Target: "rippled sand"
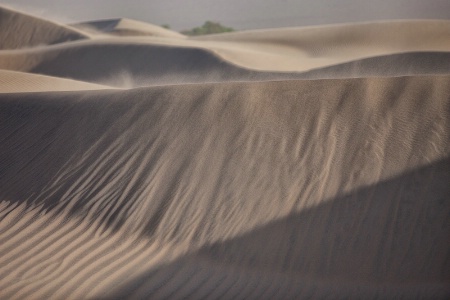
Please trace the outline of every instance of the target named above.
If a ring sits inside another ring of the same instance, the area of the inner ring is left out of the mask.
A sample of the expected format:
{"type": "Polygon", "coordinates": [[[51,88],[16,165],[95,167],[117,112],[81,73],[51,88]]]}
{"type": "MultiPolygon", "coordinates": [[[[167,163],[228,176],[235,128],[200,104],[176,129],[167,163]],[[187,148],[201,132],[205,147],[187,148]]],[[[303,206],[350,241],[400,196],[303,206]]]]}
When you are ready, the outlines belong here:
{"type": "Polygon", "coordinates": [[[58,24],[0,7],[0,299],[376,299],[449,299],[450,291],[450,21],[406,21],[260,30],[191,38],[148,24],[122,19],[72,25],[58,24]]]}

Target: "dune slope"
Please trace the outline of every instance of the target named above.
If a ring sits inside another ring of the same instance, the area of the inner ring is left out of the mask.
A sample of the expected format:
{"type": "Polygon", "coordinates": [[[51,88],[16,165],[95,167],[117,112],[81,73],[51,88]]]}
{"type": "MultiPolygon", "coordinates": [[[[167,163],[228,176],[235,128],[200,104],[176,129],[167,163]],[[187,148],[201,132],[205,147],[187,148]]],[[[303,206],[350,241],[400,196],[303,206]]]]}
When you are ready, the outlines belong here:
{"type": "MultiPolygon", "coordinates": [[[[450,100],[449,76],[397,78],[214,84],[146,88],[120,92],[108,91],[0,95],[2,161],[7,162],[2,168],[0,182],[3,205],[3,246],[1,265],[7,265],[14,250],[15,267],[35,284],[9,276],[10,268],[2,268],[1,285],[6,297],[19,298],[32,292],[42,296],[75,298],[101,296],[119,283],[124,286],[136,284],[126,274],[147,255],[150,262],[155,252],[143,253],[149,247],[169,247],[154,263],[133,274],[144,276],[136,281],[145,285],[137,291],[160,298],[184,281],[180,299],[192,292],[198,282],[189,280],[191,271],[201,278],[209,278],[208,272],[221,272],[220,264],[226,264],[223,276],[240,275],[261,270],[276,279],[261,284],[280,284],[299,293],[298,281],[305,277],[334,289],[335,281],[362,287],[369,298],[381,294],[406,296],[412,293],[407,287],[414,284],[416,293],[432,292],[442,296],[447,294],[449,234],[449,178],[450,134],[450,100]],[[147,287],[156,278],[145,273],[168,263],[166,252],[207,266],[186,271],[167,283],[164,292],[147,287]],[[114,260],[136,243],[147,244],[108,274],[114,260]],[[43,244],[55,246],[39,254],[39,264],[27,259],[43,244]],[[75,250],[76,238],[93,243],[75,250]],[[107,244],[118,238],[119,249],[109,249],[107,244]],[[72,239],[59,232],[64,229],[75,235],[72,239]],[[43,237],[33,242],[30,237],[40,232],[43,237]],[[75,220],[71,227],[61,220],[75,220]],[[93,238],[81,228],[90,228],[93,238]],[[92,252],[91,260],[80,258],[92,252]],[[96,264],[94,257],[105,257],[96,264]],[[26,211],[14,216],[21,207],[26,211]],[[16,249],[25,242],[23,250],[16,249]]],[[[221,275],[209,283],[209,289],[219,284],[221,275]]],[[[229,286],[230,294],[244,287],[229,286]]]]}
{"type": "Polygon", "coordinates": [[[89,36],[77,30],[64,25],[55,23],[0,6],[0,50],[9,49],[15,49],[29,47],[55,44],[73,40],[85,39],[89,36]]]}
{"type": "Polygon", "coordinates": [[[49,76],[3,70],[0,70],[0,84],[1,86],[0,93],[13,93],[36,92],[60,91],[89,90],[112,89],[112,87],[86,82],[84,82],[49,76]]]}
{"type": "Polygon", "coordinates": [[[350,78],[390,76],[423,75],[443,75],[450,74],[450,52],[411,52],[371,57],[338,64],[303,72],[280,72],[260,71],[242,68],[222,59],[210,51],[204,49],[155,45],[111,42],[91,42],[87,44],[69,46],[62,48],[42,50],[0,53],[0,65],[3,69],[19,71],[73,79],[126,88],[172,84],[237,81],[256,81],[302,79],[350,78]]]}
{"type": "MultiPolygon", "coordinates": [[[[130,88],[134,87],[207,82],[276,80],[297,79],[351,78],[381,76],[392,76],[450,74],[450,44],[447,39],[450,34],[450,21],[407,21],[365,24],[270,30],[264,31],[253,31],[198,38],[150,37],[113,37],[66,43],[43,48],[0,52],[0,68],[4,69],[93,82],[99,84],[130,88]]],[[[113,20],[99,21],[103,27],[111,26],[113,31],[118,25],[113,20]]]]}
{"type": "Polygon", "coordinates": [[[113,19],[101,20],[74,24],[70,25],[81,30],[85,29],[90,30],[121,36],[152,36],[157,37],[180,38],[185,38],[185,36],[177,32],[158,26],[135,20],[123,18],[118,19],[113,19]]]}

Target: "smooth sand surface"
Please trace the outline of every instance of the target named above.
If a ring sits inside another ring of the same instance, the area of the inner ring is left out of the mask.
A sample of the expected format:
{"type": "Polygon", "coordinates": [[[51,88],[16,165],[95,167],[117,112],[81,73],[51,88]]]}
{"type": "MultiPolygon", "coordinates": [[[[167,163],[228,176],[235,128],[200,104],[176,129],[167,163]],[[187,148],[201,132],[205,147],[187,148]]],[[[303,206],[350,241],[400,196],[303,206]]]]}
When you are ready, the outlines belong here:
{"type": "Polygon", "coordinates": [[[356,24],[322,27],[281,29],[262,31],[255,31],[191,38],[144,36],[92,36],[88,39],[58,44],[46,47],[38,47],[13,51],[1,51],[0,56],[0,68],[10,70],[35,73],[128,88],[153,85],[235,81],[250,81],[300,79],[351,78],[382,76],[428,75],[449,74],[450,56],[450,21],[400,21],[383,23],[356,24]]]}
{"type": "Polygon", "coordinates": [[[1,85],[0,93],[17,93],[30,92],[53,91],[63,91],[86,90],[114,89],[113,87],[73,80],[36,74],[18,72],[14,71],[0,70],[0,87],[1,85]]]}
{"type": "Polygon", "coordinates": [[[121,18],[119,19],[113,19],[101,20],[74,24],[70,25],[81,30],[86,30],[93,33],[105,33],[113,35],[126,36],[152,36],[156,37],[177,38],[187,38],[182,34],[159,26],[125,18],[121,18]]]}
{"type": "Polygon", "coordinates": [[[54,44],[74,40],[84,39],[88,37],[87,35],[73,28],[60,24],[54,22],[41,19],[4,7],[0,7],[0,50],[24,48],[54,44]]]}
{"type": "MultiPolygon", "coordinates": [[[[75,41],[41,42],[33,32],[30,47],[16,42],[8,29],[18,24],[0,27],[0,37],[12,37],[0,53],[0,299],[439,299],[450,298],[450,21],[409,21],[256,31],[191,38],[168,35],[158,37],[109,34],[88,34],[75,41]]],[[[138,32],[155,26],[130,21],[138,32]]],[[[52,23],[56,31],[71,27],[52,23]]],[[[36,19],[34,27],[47,21],[36,19]]],[[[30,22],[25,14],[23,29],[30,22]]]]}

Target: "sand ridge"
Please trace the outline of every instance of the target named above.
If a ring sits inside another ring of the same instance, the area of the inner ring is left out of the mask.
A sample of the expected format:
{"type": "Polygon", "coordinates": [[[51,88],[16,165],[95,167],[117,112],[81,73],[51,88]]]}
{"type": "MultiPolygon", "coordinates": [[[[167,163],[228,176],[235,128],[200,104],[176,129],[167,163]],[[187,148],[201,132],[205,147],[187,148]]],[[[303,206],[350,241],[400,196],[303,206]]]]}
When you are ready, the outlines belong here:
{"type": "Polygon", "coordinates": [[[187,38],[184,35],[174,31],[151,24],[134,20],[123,18],[118,19],[112,19],[102,20],[72,24],[71,26],[77,28],[81,30],[87,30],[91,32],[107,33],[107,34],[123,36],[150,36],[155,37],[178,38],[187,38]]]}
{"type": "Polygon", "coordinates": [[[0,51],[0,68],[4,69],[86,81],[123,88],[169,84],[234,81],[250,81],[300,79],[346,78],[417,75],[448,74],[450,61],[450,45],[447,40],[450,35],[450,26],[448,21],[410,21],[388,22],[304,28],[268,30],[266,36],[263,31],[252,31],[197,38],[147,37],[106,37],[62,43],[45,47],[37,47],[15,51],[0,51]]]}
{"type": "Polygon", "coordinates": [[[42,19],[4,7],[0,7],[0,27],[2,28],[0,31],[0,50],[13,49],[43,45],[49,45],[69,41],[89,38],[89,36],[78,30],[65,25],[42,19]]]}
{"type": "MultiPolygon", "coordinates": [[[[27,49],[14,38],[6,42],[16,47],[0,50],[0,299],[375,299],[448,299],[450,295],[450,220],[450,64],[449,23],[445,21],[408,21],[255,31],[193,38],[180,37],[135,21],[109,20],[107,31],[123,28],[164,33],[160,36],[119,36],[110,34],[45,45],[50,35],[36,35],[27,49]]],[[[28,15],[15,21],[30,25],[28,15]]],[[[47,28],[40,20],[32,26],[47,28]]]]}

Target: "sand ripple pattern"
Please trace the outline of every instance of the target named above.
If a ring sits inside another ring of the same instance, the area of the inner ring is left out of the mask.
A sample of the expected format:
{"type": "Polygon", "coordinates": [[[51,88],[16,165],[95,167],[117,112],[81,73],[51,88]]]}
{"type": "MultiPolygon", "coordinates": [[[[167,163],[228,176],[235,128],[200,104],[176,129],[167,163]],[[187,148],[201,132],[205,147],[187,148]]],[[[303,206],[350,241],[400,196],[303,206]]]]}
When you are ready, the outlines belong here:
{"type": "Polygon", "coordinates": [[[448,297],[450,212],[449,198],[450,112],[450,78],[435,76],[394,78],[211,84],[147,88],[124,91],[105,91],[23,94],[4,94],[0,99],[1,177],[0,289],[4,299],[122,298],[190,299],[285,299],[339,295],[343,297],[448,297]]]}
{"type": "Polygon", "coordinates": [[[394,299],[450,299],[450,21],[404,21],[268,30],[189,38],[157,26],[124,19],[115,19],[70,26],[51,22],[0,7],[0,299],[394,299]]]}

